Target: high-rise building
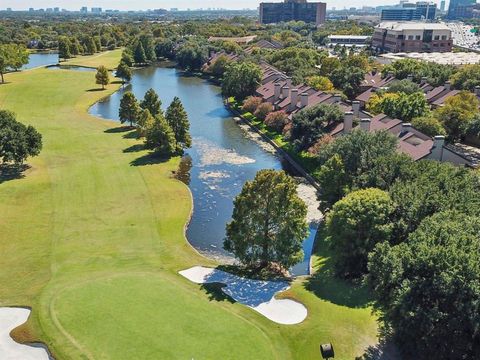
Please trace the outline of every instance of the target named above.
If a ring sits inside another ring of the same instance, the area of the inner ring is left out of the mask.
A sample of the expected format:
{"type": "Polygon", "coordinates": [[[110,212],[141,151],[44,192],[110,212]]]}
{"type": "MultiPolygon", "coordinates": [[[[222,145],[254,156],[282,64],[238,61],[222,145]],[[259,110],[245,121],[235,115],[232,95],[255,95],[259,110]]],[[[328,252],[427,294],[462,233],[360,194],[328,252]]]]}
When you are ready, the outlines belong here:
{"type": "Polygon", "coordinates": [[[432,2],[427,2],[407,3],[403,2],[400,7],[387,8],[382,10],[381,17],[381,21],[411,21],[430,20],[434,20],[436,16],[436,4],[432,2]]]}
{"type": "Polygon", "coordinates": [[[445,8],[446,4],[445,0],[441,0],[440,5],[440,10],[441,12],[445,12],[445,8]]]}
{"type": "Polygon", "coordinates": [[[88,8],[86,7],[82,7],[80,10],[81,13],[87,13],[88,12],[88,8]]]}
{"type": "Polygon", "coordinates": [[[263,24],[275,23],[293,21],[303,21],[307,23],[313,23],[319,25],[325,22],[326,12],[326,3],[320,2],[312,2],[310,3],[305,0],[284,0],[284,3],[260,3],[260,22],[263,24]]]}
{"type": "Polygon", "coordinates": [[[92,7],[91,10],[92,13],[98,14],[102,13],[102,8],[100,7],[92,7]]]}
{"type": "Polygon", "coordinates": [[[446,17],[451,20],[472,18],[473,10],[477,0],[451,0],[449,4],[448,12],[446,17]]]}

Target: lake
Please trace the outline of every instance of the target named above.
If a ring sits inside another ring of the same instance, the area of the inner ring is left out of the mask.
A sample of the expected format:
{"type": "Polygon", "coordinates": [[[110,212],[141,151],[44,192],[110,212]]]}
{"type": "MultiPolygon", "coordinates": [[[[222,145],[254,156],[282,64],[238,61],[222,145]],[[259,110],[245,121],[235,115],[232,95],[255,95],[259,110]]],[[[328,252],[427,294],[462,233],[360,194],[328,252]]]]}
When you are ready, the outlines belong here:
{"type": "Polygon", "coordinates": [[[22,69],[23,70],[49,65],[56,64],[59,62],[58,54],[56,53],[33,53],[29,55],[29,63],[23,66],[22,69]]]}
{"type": "MultiPolygon", "coordinates": [[[[158,93],[163,103],[162,108],[165,110],[175,96],[179,97],[189,115],[193,143],[192,148],[187,151],[181,166],[185,174],[194,199],[194,210],[187,232],[188,241],[199,251],[207,256],[222,260],[231,259],[231,255],[224,250],[222,246],[225,234],[225,225],[230,221],[233,209],[233,199],[241,190],[245,182],[254,178],[255,174],[262,169],[283,169],[281,159],[271,152],[267,151],[255,141],[246,135],[245,131],[237,124],[223,104],[220,88],[203,79],[187,75],[172,67],[163,66],[161,67],[150,67],[135,71],[131,83],[108,98],[94,105],[90,110],[90,114],[107,119],[118,120],[118,111],[121,98],[126,91],[132,91],[138,99],[142,99],[146,91],[152,88],[158,93]]],[[[305,242],[305,261],[295,267],[293,272],[297,275],[308,274],[308,266],[315,230],[305,242]]]]}

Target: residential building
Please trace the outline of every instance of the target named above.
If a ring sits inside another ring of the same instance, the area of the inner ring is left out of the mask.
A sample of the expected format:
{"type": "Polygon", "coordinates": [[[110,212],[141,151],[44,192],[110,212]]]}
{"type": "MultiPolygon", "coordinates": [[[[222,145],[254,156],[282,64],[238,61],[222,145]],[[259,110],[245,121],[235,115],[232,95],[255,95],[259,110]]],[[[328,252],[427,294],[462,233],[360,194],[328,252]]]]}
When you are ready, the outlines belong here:
{"type": "Polygon", "coordinates": [[[411,21],[430,20],[434,20],[436,16],[436,4],[432,2],[418,2],[414,4],[408,3],[402,3],[401,6],[383,9],[381,13],[381,21],[411,21]]]}
{"type": "Polygon", "coordinates": [[[326,3],[320,2],[308,2],[305,0],[284,0],[284,3],[260,3],[260,23],[265,24],[293,21],[303,21],[307,23],[315,23],[317,26],[325,22],[326,14],[326,3]]]}
{"type": "Polygon", "coordinates": [[[451,52],[453,43],[451,30],[446,25],[438,23],[410,22],[383,22],[376,27],[372,39],[372,46],[380,51],[397,53],[398,52],[451,52]]]}

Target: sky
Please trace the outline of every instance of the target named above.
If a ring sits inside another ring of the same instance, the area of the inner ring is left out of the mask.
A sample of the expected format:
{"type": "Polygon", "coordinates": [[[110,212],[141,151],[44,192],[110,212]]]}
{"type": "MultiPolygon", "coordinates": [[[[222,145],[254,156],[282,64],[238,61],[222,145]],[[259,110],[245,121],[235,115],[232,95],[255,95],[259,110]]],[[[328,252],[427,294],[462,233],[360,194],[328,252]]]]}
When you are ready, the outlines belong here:
{"type": "MultiPolygon", "coordinates": [[[[16,10],[25,10],[31,7],[36,8],[58,7],[73,10],[79,10],[82,6],[93,7],[101,7],[105,9],[133,10],[143,10],[157,8],[164,8],[169,9],[173,7],[181,9],[212,8],[240,9],[247,8],[256,9],[261,0],[166,0],[65,0],[0,0],[0,10],[9,7],[16,10]]],[[[338,9],[345,7],[355,7],[384,5],[398,3],[399,0],[327,0],[327,8],[335,7],[338,9]]],[[[266,2],[281,2],[284,0],[263,0],[266,2]]]]}

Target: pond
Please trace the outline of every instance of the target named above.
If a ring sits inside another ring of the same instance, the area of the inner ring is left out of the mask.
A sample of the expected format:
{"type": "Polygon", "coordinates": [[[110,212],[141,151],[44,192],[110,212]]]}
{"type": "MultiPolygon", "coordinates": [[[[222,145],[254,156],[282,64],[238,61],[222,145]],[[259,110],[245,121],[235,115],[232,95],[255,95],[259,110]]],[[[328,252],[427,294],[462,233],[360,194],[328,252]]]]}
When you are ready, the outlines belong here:
{"type": "Polygon", "coordinates": [[[29,63],[25,65],[20,69],[24,70],[44,66],[56,64],[59,62],[58,55],[57,53],[33,53],[29,55],[29,63]]]}
{"type": "MultiPolygon", "coordinates": [[[[94,105],[90,110],[90,114],[107,119],[118,120],[118,111],[121,98],[125,91],[132,91],[138,99],[142,99],[146,91],[152,88],[158,93],[163,103],[162,108],[166,108],[176,95],[180,98],[189,115],[193,143],[192,148],[188,150],[181,167],[189,173],[186,179],[193,195],[194,207],[192,218],[187,230],[187,239],[197,250],[206,255],[220,260],[231,259],[231,255],[224,250],[222,246],[225,233],[225,225],[230,221],[233,209],[233,199],[241,190],[245,182],[254,178],[255,174],[262,169],[283,169],[281,159],[271,152],[267,151],[255,141],[245,135],[245,131],[237,124],[223,104],[220,88],[200,78],[186,75],[172,67],[163,66],[161,67],[150,67],[135,71],[131,83],[108,98],[94,105]]],[[[306,274],[304,262],[303,266],[296,267],[295,275],[306,274]]],[[[306,258],[308,264],[311,251],[311,241],[307,241],[306,258]]]]}

